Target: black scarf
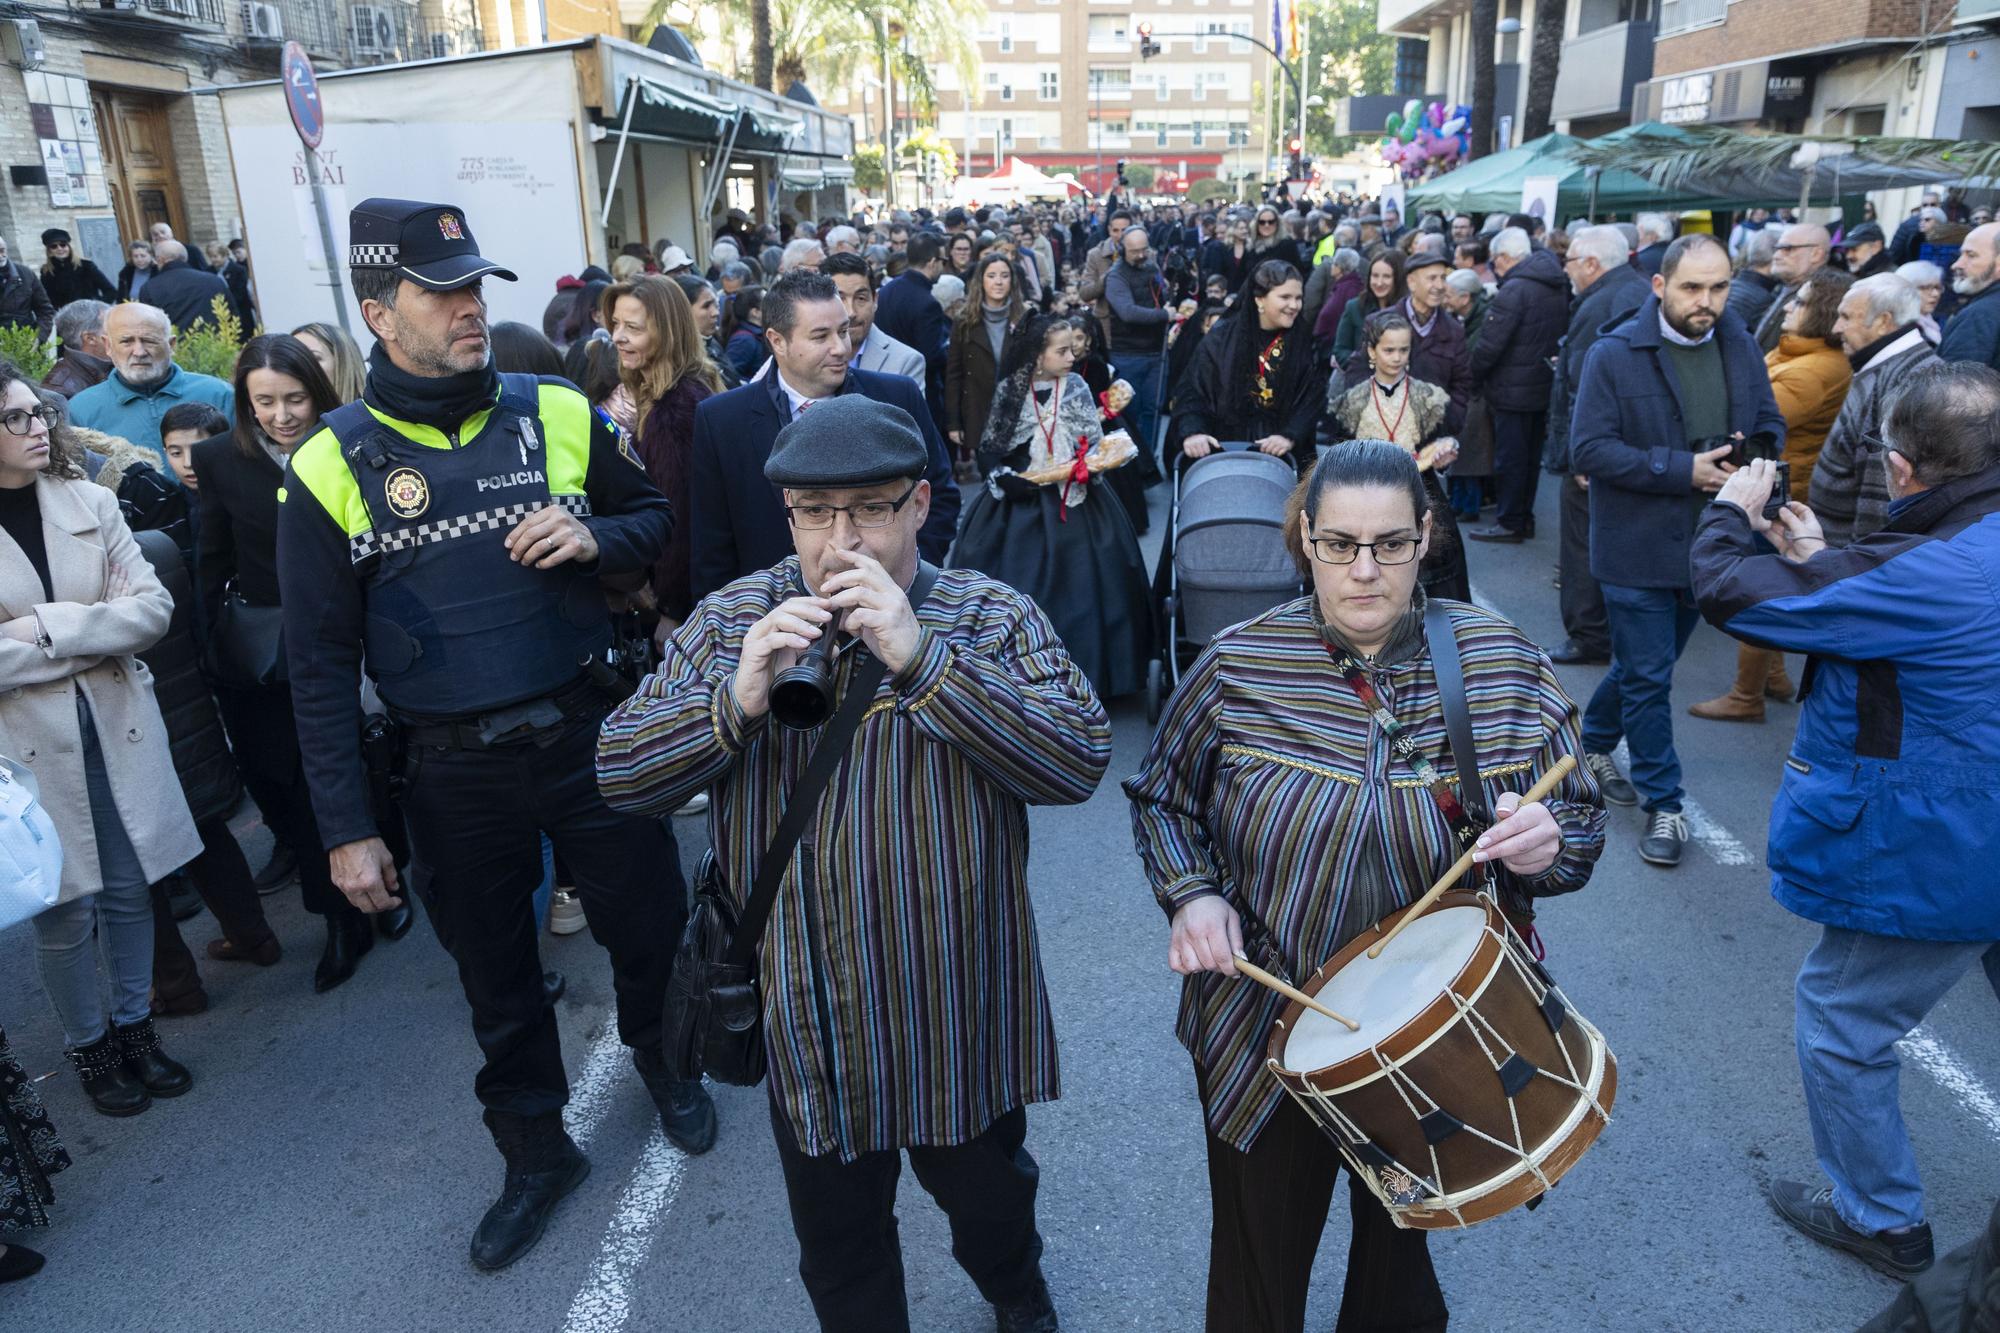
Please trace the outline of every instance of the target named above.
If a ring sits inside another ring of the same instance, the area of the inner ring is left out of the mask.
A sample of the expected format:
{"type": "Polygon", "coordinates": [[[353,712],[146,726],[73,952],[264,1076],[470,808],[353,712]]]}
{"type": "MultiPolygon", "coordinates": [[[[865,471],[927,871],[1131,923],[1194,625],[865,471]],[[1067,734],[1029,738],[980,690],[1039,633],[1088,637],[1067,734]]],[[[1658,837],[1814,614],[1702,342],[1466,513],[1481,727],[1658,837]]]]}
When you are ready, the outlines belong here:
{"type": "Polygon", "coordinates": [[[363,399],[369,406],[397,419],[429,426],[450,433],[475,412],[492,407],[499,395],[498,374],[489,362],[480,369],[438,377],[417,376],[394,365],[379,342],[371,351],[363,399]]]}

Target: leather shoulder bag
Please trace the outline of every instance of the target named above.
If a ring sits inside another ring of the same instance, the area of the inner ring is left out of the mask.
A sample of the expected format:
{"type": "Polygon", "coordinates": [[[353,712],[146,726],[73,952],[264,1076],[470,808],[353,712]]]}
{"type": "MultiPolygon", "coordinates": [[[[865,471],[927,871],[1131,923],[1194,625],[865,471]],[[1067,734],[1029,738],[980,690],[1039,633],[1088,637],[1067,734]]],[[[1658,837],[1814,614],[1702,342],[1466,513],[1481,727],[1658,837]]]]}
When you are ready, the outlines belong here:
{"type": "MultiPolygon", "coordinates": [[[[849,748],[859,724],[886,673],[886,664],[864,651],[838,709],[826,727],[791,793],[758,868],[740,918],[733,910],[712,851],[703,856],[688,920],[677,953],[664,1008],[663,1056],[672,1078],[687,1080],[707,1076],[719,1082],[750,1087],[762,1082],[767,1066],[761,998],[756,969],[757,951],[777,894],[806,825],[849,748]]],[[[927,562],[921,564],[908,594],[913,609],[922,605],[939,573],[927,562]]]]}

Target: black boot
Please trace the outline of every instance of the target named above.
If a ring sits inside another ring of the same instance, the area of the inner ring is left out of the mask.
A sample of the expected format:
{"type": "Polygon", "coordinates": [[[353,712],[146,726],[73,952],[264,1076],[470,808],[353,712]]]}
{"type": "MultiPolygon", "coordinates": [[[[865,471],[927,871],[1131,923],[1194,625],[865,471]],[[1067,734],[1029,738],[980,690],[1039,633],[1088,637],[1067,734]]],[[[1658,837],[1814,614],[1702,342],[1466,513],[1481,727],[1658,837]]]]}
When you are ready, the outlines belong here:
{"type": "Polygon", "coordinates": [[[560,971],[550,970],[542,973],[542,990],[545,1003],[552,1006],[560,1000],[566,992],[566,977],[560,971]]]}
{"type": "Polygon", "coordinates": [[[145,1087],[125,1066],[122,1049],[114,1031],[107,1031],[103,1037],[87,1046],[66,1051],[76,1068],[80,1083],[100,1113],[114,1117],[132,1116],[145,1111],[151,1105],[151,1097],[145,1087]]]}
{"type": "Polygon", "coordinates": [[[589,1175],[590,1162],[563,1129],[560,1112],[537,1117],[524,1117],[488,1109],[483,1116],[507,1165],[502,1194],[483,1216],[470,1243],[470,1262],[483,1271],[497,1271],[517,1261],[538,1242],[557,1204],[589,1175]]]}
{"type": "Polygon", "coordinates": [[[152,1019],[148,1018],[136,1024],[113,1026],[126,1072],[139,1081],[150,1095],[157,1098],[173,1098],[184,1094],[193,1087],[192,1075],[184,1066],[166,1055],[162,1049],[152,1019]]]}
{"type": "Polygon", "coordinates": [[[327,942],[315,972],[314,989],[316,993],[323,993],[339,986],[354,975],[359,960],[374,944],[374,932],[367,917],[357,911],[327,917],[327,942]]]}
{"type": "Polygon", "coordinates": [[[22,1280],[35,1274],[43,1268],[45,1261],[42,1255],[16,1243],[10,1243],[0,1248],[0,1284],[22,1280]]]}
{"type": "Polygon", "coordinates": [[[1030,1294],[1022,1300],[994,1306],[997,1333],[1058,1333],[1059,1327],[1058,1315],[1044,1280],[1038,1276],[1030,1294]]]}
{"type": "Polygon", "coordinates": [[[718,1120],[713,1102],[700,1080],[681,1081],[670,1078],[660,1053],[634,1049],[633,1060],[661,1116],[663,1129],[668,1139],[689,1155],[701,1155],[713,1148],[718,1132],[718,1120]]]}
{"type": "MultiPolygon", "coordinates": [[[[401,905],[373,915],[373,922],[378,933],[386,940],[394,941],[402,939],[409,931],[414,919],[413,907],[409,891],[405,887],[401,905]]],[[[402,882],[407,885],[406,879],[402,882]]]]}

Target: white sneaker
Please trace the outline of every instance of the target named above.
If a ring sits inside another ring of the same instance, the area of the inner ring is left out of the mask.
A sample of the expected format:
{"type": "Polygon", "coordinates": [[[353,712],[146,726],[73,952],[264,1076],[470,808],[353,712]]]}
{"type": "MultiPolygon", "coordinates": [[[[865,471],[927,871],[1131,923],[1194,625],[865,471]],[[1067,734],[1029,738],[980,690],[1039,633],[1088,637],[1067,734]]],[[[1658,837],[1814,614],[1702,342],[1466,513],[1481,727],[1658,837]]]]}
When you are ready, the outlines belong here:
{"type": "Polygon", "coordinates": [[[684,817],[705,814],[710,809],[710,798],[707,792],[703,791],[696,794],[674,812],[677,817],[684,817]]]}
{"type": "Polygon", "coordinates": [[[548,929],[552,935],[565,936],[584,931],[587,923],[582,903],[571,890],[557,889],[553,894],[549,914],[548,929]]]}

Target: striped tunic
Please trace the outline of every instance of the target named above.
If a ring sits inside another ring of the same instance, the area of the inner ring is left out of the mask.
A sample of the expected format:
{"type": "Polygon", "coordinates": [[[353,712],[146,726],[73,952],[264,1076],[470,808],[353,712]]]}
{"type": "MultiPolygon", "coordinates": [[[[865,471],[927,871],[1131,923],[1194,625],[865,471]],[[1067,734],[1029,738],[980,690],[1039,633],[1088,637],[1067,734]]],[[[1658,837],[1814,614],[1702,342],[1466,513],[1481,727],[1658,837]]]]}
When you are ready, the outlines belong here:
{"type": "MultiPolygon", "coordinates": [[[[1372,715],[1336,671],[1313,621],[1310,598],[1300,598],[1217,636],[1176,691],[1140,772],[1127,781],[1137,847],[1155,895],[1169,916],[1194,898],[1220,892],[1239,907],[1247,901],[1270,929],[1294,981],[1311,972],[1380,916],[1355,888],[1374,884],[1393,908],[1415,900],[1457,857],[1451,830],[1433,795],[1407,763],[1395,758],[1372,715]]],[[[1576,707],[1561,688],[1545,655],[1514,626],[1469,604],[1447,603],[1459,642],[1487,798],[1525,789],[1561,755],[1581,753],[1576,707]]],[[[1263,1065],[1266,1041],[1285,1001],[1248,979],[1199,972],[1184,979],[1176,1033],[1205,1073],[1207,1122],[1214,1135],[1246,1151],[1285,1096],[1263,1065]]],[[[1550,871],[1526,883],[1537,896],[1573,891],[1585,885],[1603,845],[1604,813],[1595,783],[1579,765],[1547,803],[1563,831],[1564,850],[1550,871]]],[[[1412,657],[1371,673],[1381,700],[1449,780],[1457,781],[1429,650],[1419,647],[1412,657]]]]}
{"type": "MultiPolygon", "coordinates": [[[[1109,729],[1103,708],[1032,600],[975,571],[945,571],[919,612],[920,648],[904,672],[885,680],[799,844],[761,944],[760,975],[773,1094],[804,1152],[851,1160],[865,1152],[966,1142],[1012,1109],[1059,1095],[1055,1037],[1026,881],[1027,805],[1077,803],[1091,795],[1109,762],[1109,729]]],[[[665,814],[702,789],[711,790],[710,833],[724,881],[739,904],[818,735],[743,716],[730,688],[744,635],[795,587],[797,559],[738,580],[704,600],[671,640],[662,668],[602,726],[597,771],[605,797],[620,809],[665,814]]],[[[859,654],[841,653],[838,683],[844,692],[859,654]]]]}

